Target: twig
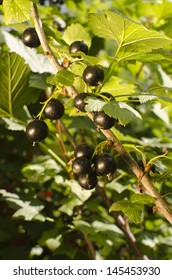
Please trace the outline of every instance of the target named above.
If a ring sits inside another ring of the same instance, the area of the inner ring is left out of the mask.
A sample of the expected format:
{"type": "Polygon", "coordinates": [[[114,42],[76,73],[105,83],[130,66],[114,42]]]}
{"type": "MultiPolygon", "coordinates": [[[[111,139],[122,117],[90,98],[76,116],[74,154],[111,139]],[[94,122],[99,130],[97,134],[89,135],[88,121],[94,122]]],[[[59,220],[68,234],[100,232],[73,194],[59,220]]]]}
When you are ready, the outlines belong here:
{"type": "MultiPolygon", "coordinates": [[[[147,175],[143,174],[143,170],[140,168],[136,162],[126,150],[120,142],[112,132],[108,130],[101,130],[101,131],[105,136],[109,140],[113,141],[114,145],[114,149],[122,156],[133,172],[138,178],[142,178],[141,182],[145,188],[156,200],[157,211],[163,215],[172,225],[172,214],[166,203],[157,192],[150,181],[147,175]]],[[[40,18],[38,12],[36,4],[32,4],[32,12],[34,20],[36,30],[43,48],[45,54],[53,66],[56,71],[63,69],[63,68],[57,60],[53,53],[52,52],[47,42],[45,35],[40,18]]],[[[65,87],[67,91],[69,96],[73,98],[73,97],[77,95],[77,92],[75,88],[70,86],[65,87]]],[[[88,117],[92,118],[93,120],[92,115],[91,113],[87,113],[88,117]]]]}
{"type": "MultiPolygon", "coordinates": [[[[122,215],[116,212],[112,211],[110,214],[115,220],[117,225],[123,232],[130,245],[130,248],[132,248],[135,254],[139,260],[148,260],[148,258],[147,256],[142,254],[140,251],[136,242],[136,239],[134,235],[131,231],[130,227],[128,223],[123,217],[122,215]]],[[[112,203],[106,195],[104,190],[103,188],[98,186],[97,189],[98,192],[102,198],[103,201],[108,210],[112,203]]]]}
{"type": "Polygon", "coordinates": [[[82,232],[84,239],[88,247],[91,258],[91,259],[95,260],[96,258],[95,250],[92,242],[89,238],[88,235],[82,232]]]}
{"type": "Polygon", "coordinates": [[[61,122],[61,128],[62,130],[66,135],[72,147],[75,148],[76,146],[76,144],[72,136],[65,126],[63,122],[61,120],[60,124],[61,122]]]}
{"type": "Polygon", "coordinates": [[[68,164],[69,159],[67,155],[67,152],[62,138],[61,129],[61,124],[60,120],[56,120],[55,127],[56,125],[56,131],[58,135],[60,145],[63,152],[65,159],[66,157],[66,161],[68,164]]]}

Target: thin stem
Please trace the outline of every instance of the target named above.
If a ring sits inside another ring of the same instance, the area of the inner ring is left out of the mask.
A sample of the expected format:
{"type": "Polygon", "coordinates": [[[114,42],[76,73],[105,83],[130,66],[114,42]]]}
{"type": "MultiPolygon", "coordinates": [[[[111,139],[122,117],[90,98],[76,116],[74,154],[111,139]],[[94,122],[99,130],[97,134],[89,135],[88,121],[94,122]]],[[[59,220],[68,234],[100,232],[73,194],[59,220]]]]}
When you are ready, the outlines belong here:
{"type": "Polygon", "coordinates": [[[72,136],[65,126],[63,122],[62,121],[60,122],[62,131],[65,133],[72,147],[75,148],[77,146],[72,136]]]}
{"type": "Polygon", "coordinates": [[[66,164],[54,151],[49,148],[47,148],[47,146],[41,142],[39,144],[42,149],[44,150],[50,155],[64,168],[66,169],[64,170],[67,170],[66,165],[66,164]]]}
{"type": "MultiPolygon", "coordinates": [[[[149,258],[147,256],[142,254],[138,247],[137,242],[136,244],[136,239],[130,228],[129,224],[128,223],[121,214],[113,211],[109,214],[111,214],[115,220],[118,227],[123,231],[124,235],[128,241],[130,245],[130,246],[133,250],[138,259],[145,260],[149,258]]],[[[98,186],[97,189],[98,192],[102,198],[103,202],[108,210],[112,203],[106,195],[104,188],[98,186]]]]}
{"type": "Polygon", "coordinates": [[[66,157],[66,161],[68,164],[69,159],[67,155],[66,147],[65,147],[62,136],[61,129],[61,122],[62,121],[58,120],[56,122],[56,131],[59,137],[58,137],[61,148],[63,152],[65,159],[66,157]]]}
{"type": "Polygon", "coordinates": [[[83,233],[82,232],[85,241],[88,247],[91,258],[91,259],[95,260],[96,258],[95,250],[92,242],[89,238],[87,234],[83,233]]]}

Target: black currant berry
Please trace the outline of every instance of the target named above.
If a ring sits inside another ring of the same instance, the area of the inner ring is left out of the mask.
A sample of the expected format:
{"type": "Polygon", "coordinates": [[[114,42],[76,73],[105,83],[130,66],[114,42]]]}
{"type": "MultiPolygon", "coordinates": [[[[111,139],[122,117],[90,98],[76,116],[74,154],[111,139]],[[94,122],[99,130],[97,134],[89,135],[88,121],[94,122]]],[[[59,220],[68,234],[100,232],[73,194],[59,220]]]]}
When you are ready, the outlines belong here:
{"type": "Polygon", "coordinates": [[[74,106],[79,110],[83,112],[85,112],[85,107],[87,103],[86,104],[85,99],[90,95],[86,93],[81,93],[77,95],[76,95],[73,102],[74,102],[74,106]]]}
{"type": "Polygon", "coordinates": [[[104,111],[99,111],[101,112],[96,112],[95,111],[94,116],[93,118],[94,122],[98,128],[106,130],[111,128],[113,127],[115,123],[115,119],[111,117],[104,113],[104,111]]]}
{"type": "Polygon", "coordinates": [[[101,92],[100,95],[101,93],[101,97],[103,100],[103,96],[109,98],[107,99],[113,100],[114,98],[110,93],[106,92],[101,92]]]}
{"type": "Polygon", "coordinates": [[[44,5],[44,1],[46,0],[39,0],[40,5],[44,5]]]}
{"type": "Polygon", "coordinates": [[[40,46],[40,41],[36,31],[35,28],[30,27],[28,28],[23,32],[22,36],[22,40],[25,45],[31,48],[36,48],[40,46]]]}
{"type": "Polygon", "coordinates": [[[115,160],[113,156],[109,154],[105,153],[97,156],[96,157],[94,161],[94,165],[96,174],[100,176],[103,176],[111,174],[111,175],[116,171],[117,167],[116,161],[115,160]]]}
{"type": "Polygon", "coordinates": [[[79,175],[84,174],[88,174],[90,172],[91,168],[91,164],[89,160],[90,159],[88,159],[85,157],[81,157],[77,158],[73,161],[72,166],[72,170],[74,174],[79,175]]]}
{"type": "Polygon", "coordinates": [[[26,128],[26,135],[29,140],[34,143],[35,143],[39,142],[43,140],[47,137],[48,133],[48,129],[47,125],[44,121],[37,119],[35,119],[28,123],[28,124],[26,128]]]}
{"type": "Polygon", "coordinates": [[[52,5],[53,4],[57,4],[56,3],[60,5],[64,4],[65,1],[63,0],[51,0],[52,5]]]}
{"type": "Polygon", "coordinates": [[[44,110],[44,115],[51,120],[56,120],[61,118],[64,114],[64,106],[58,99],[52,98],[47,104],[44,110]]]}
{"type": "Polygon", "coordinates": [[[83,78],[85,82],[86,83],[90,86],[98,86],[96,85],[101,84],[104,78],[104,72],[102,68],[100,66],[96,65],[94,66],[87,66],[84,71],[83,74],[83,78]]]}
{"type": "Polygon", "coordinates": [[[92,147],[86,143],[83,143],[79,145],[75,148],[74,153],[75,158],[84,157],[89,158],[87,159],[91,159],[92,156],[94,151],[93,147],[92,147]]]}
{"type": "Polygon", "coordinates": [[[78,178],[78,182],[82,188],[87,189],[85,190],[90,190],[96,187],[98,179],[97,181],[97,177],[95,173],[90,173],[88,174],[84,174],[79,176],[78,178]]]}
{"type": "Polygon", "coordinates": [[[2,5],[3,1],[4,0],[0,0],[0,5],[2,5]]]}
{"type": "Polygon", "coordinates": [[[88,48],[87,44],[82,41],[76,41],[72,43],[69,47],[69,53],[71,54],[75,54],[80,51],[86,54],[88,54],[88,48]]]}

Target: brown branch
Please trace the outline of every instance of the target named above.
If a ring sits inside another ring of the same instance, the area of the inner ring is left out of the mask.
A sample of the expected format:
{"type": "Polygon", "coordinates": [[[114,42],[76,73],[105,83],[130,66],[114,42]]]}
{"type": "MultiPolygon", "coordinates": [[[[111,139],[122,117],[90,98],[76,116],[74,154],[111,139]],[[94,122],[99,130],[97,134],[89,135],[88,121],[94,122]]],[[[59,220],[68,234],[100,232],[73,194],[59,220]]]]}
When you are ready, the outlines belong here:
{"type": "MultiPolygon", "coordinates": [[[[138,178],[142,178],[141,182],[145,188],[156,200],[157,211],[163,215],[172,225],[172,214],[165,201],[158,193],[150,181],[147,175],[144,174],[142,169],[140,168],[136,162],[126,150],[120,142],[112,132],[108,130],[101,130],[101,131],[105,136],[109,140],[113,141],[114,145],[114,149],[119,153],[130,167],[133,172],[138,178]]],[[[56,71],[63,69],[63,68],[58,61],[52,52],[47,42],[40,18],[38,12],[36,4],[32,4],[32,12],[34,20],[35,26],[35,28],[39,37],[41,44],[45,54],[53,66],[56,71]]],[[[73,97],[77,95],[77,92],[75,88],[70,86],[66,86],[66,90],[67,90],[69,96],[73,98],[73,97]]],[[[88,117],[92,119],[92,115],[91,113],[87,113],[88,117]]]]}
{"type": "Polygon", "coordinates": [[[95,250],[92,242],[89,238],[88,235],[82,232],[84,239],[88,247],[89,252],[91,257],[91,259],[95,260],[96,258],[95,250]]]}
{"type": "Polygon", "coordinates": [[[67,137],[69,142],[74,149],[76,146],[76,144],[72,136],[65,126],[61,120],[61,127],[62,131],[66,134],[67,137]]]}
{"type": "MultiPolygon", "coordinates": [[[[121,214],[113,211],[109,214],[115,219],[117,225],[123,232],[129,244],[136,256],[138,260],[148,260],[148,258],[147,256],[142,254],[138,247],[135,236],[134,235],[132,232],[128,223],[121,214]]],[[[104,190],[103,188],[98,186],[97,189],[98,192],[102,198],[103,202],[104,202],[107,209],[109,209],[112,203],[106,195],[104,190]]]]}

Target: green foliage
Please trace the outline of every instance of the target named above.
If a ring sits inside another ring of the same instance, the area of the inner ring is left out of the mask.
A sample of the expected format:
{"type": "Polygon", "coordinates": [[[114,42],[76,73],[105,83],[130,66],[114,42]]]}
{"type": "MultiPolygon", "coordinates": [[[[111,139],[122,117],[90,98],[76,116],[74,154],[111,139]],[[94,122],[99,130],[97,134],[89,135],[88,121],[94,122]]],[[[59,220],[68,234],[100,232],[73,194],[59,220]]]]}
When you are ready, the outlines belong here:
{"type": "Polygon", "coordinates": [[[111,205],[110,210],[109,208],[110,213],[112,211],[122,211],[132,222],[136,223],[136,224],[141,222],[143,217],[144,205],[154,203],[154,199],[151,197],[147,195],[141,194],[135,194],[131,196],[130,200],[124,200],[118,201],[111,205]]]}
{"type": "Polygon", "coordinates": [[[61,84],[64,85],[69,86],[73,85],[75,76],[74,75],[74,74],[69,71],[70,70],[65,69],[63,70],[58,71],[56,75],[55,76],[51,76],[47,78],[47,82],[53,85],[59,86],[57,85],[61,84]]]}
{"type": "Polygon", "coordinates": [[[30,69],[25,63],[24,59],[14,53],[8,53],[2,55],[0,59],[1,66],[0,73],[1,92],[0,95],[0,117],[9,116],[7,117],[20,116],[23,110],[23,106],[27,104],[33,100],[37,99],[38,95],[33,93],[34,89],[28,87],[28,81],[30,73],[30,69]],[[27,94],[24,93],[27,92],[27,94]]]}
{"type": "Polygon", "coordinates": [[[67,260],[78,259],[135,259],[139,257],[128,240],[130,235],[136,240],[135,245],[142,255],[147,255],[149,259],[172,259],[171,227],[156,207],[156,200],[145,190],[140,181],[132,172],[133,168],[115,150],[110,140],[107,140],[88,117],[96,111],[103,111],[117,121],[111,130],[125,148],[127,152],[138,164],[162,199],[166,201],[170,210],[172,210],[172,155],[171,151],[172,95],[171,63],[172,59],[172,27],[171,23],[172,3],[167,0],[157,1],[153,4],[148,1],[118,0],[105,1],[95,0],[65,1],[63,8],[56,4],[45,6],[39,5],[39,1],[3,0],[3,5],[0,9],[0,140],[2,148],[0,152],[0,196],[1,208],[0,259],[63,259],[67,260]],[[106,152],[114,156],[118,169],[112,177],[98,177],[98,186],[91,190],[83,190],[78,182],[78,178],[71,173],[74,156],[74,147],[83,142],[93,145],[95,154],[106,152]],[[49,45],[60,65],[66,67],[56,73],[49,60],[52,56],[48,51],[45,56],[42,46],[35,50],[24,46],[21,39],[22,32],[29,26],[35,26],[31,8],[33,3],[37,4],[38,11],[49,45]],[[27,123],[36,116],[47,123],[49,132],[47,139],[33,146],[26,137],[25,132],[27,123]],[[103,82],[97,86],[89,87],[83,80],[83,70],[90,65],[101,65],[105,75],[103,82]],[[65,114],[60,120],[52,122],[45,117],[44,110],[47,103],[52,97],[61,100],[65,107],[65,114]],[[73,89],[73,85],[79,93],[86,92],[90,95],[85,100],[85,112],[78,112],[73,104],[72,95],[68,92],[73,89]],[[88,55],[80,52],[77,57],[69,54],[69,45],[76,40],[84,41],[89,47],[88,55]],[[106,97],[105,92],[113,95],[106,97]],[[120,219],[124,219],[121,226],[120,219]],[[125,236],[128,229],[129,235],[125,236]]]}
{"type": "Polygon", "coordinates": [[[162,34],[155,31],[151,31],[146,29],[143,25],[133,22],[117,12],[107,11],[102,14],[89,14],[89,22],[92,30],[94,34],[100,37],[115,40],[117,41],[117,49],[116,53],[120,51],[119,58],[125,59],[131,57],[133,58],[135,54],[149,52],[155,49],[161,48],[172,43],[171,39],[162,34]]]}
{"type": "Polygon", "coordinates": [[[3,3],[4,10],[5,22],[6,24],[13,23],[13,22],[18,23],[23,22],[30,19],[30,18],[31,0],[25,0],[24,2],[21,0],[12,0],[14,1],[8,0],[4,0],[3,3]]]}

